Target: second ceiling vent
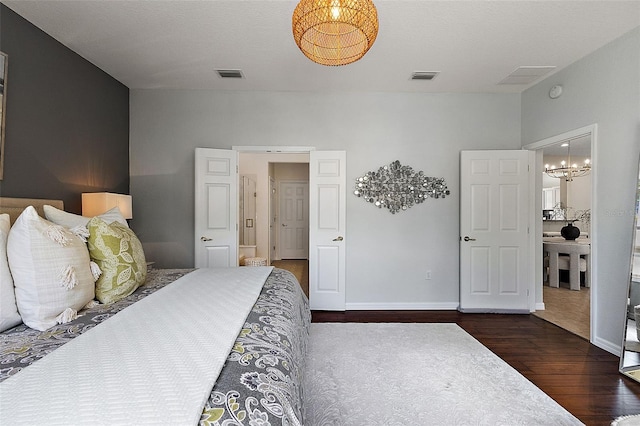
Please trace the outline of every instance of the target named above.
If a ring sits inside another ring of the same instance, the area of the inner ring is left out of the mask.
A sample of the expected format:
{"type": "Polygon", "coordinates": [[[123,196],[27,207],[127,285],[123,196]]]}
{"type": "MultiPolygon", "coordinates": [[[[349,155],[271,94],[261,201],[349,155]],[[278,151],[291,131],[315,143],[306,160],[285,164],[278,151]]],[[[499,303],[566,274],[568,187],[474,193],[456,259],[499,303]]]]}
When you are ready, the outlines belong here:
{"type": "Polygon", "coordinates": [[[241,79],[244,78],[242,71],[238,69],[217,69],[216,71],[221,78],[237,78],[241,79]]]}
{"type": "Polygon", "coordinates": [[[416,71],[418,72],[413,72],[411,76],[411,80],[433,80],[439,73],[440,72],[436,72],[416,71]]]}

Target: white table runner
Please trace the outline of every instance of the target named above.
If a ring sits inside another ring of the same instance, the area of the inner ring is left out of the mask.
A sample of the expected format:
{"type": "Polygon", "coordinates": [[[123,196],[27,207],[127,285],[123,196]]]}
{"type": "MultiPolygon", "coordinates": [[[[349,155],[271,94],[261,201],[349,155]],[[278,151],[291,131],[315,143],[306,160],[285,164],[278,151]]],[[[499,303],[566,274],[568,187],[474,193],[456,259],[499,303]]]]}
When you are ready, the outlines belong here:
{"type": "Polygon", "coordinates": [[[197,270],[143,299],[46,356],[0,384],[0,424],[97,425],[147,425],[178,425],[197,424],[204,406],[229,353],[272,268],[268,267],[209,269],[197,270]]]}

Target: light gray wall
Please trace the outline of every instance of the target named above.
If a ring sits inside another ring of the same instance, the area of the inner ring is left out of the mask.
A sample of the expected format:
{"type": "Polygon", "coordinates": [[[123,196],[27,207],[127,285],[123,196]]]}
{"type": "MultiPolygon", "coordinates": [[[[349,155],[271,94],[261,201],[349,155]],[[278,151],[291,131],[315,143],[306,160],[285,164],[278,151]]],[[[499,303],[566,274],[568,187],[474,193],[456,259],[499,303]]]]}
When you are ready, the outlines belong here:
{"type": "Polygon", "coordinates": [[[526,145],[571,130],[597,123],[598,127],[596,152],[592,153],[595,169],[593,179],[596,195],[593,205],[592,235],[595,239],[597,259],[593,267],[597,305],[594,343],[611,349],[621,344],[623,319],[629,273],[632,227],[634,212],[635,186],[637,181],[640,150],[640,29],[637,29],[541,82],[523,93],[522,100],[522,144],[526,145]],[[549,98],[548,91],[554,84],[561,84],[564,89],[562,96],[554,100],[549,98]]]}
{"type": "Polygon", "coordinates": [[[461,94],[232,92],[152,90],[131,90],[131,191],[134,202],[132,226],[142,241],[148,258],[159,267],[192,267],[193,261],[194,147],[229,148],[234,145],[273,145],[312,146],[324,150],[346,150],[349,192],[347,198],[347,304],[370,303],[380,307],[457,307],[459,296],[459,151],[466,149],[520,149],[520,95],[461,94]],[[452,193],[447,199],[430,200],[397,215],[376,208],[351,194],[351,186],[356,177],[395,160],[431,176],[444,177],[452,193]],[[432,270],[432,281],[425,281],[426,269],[432,270]]]}

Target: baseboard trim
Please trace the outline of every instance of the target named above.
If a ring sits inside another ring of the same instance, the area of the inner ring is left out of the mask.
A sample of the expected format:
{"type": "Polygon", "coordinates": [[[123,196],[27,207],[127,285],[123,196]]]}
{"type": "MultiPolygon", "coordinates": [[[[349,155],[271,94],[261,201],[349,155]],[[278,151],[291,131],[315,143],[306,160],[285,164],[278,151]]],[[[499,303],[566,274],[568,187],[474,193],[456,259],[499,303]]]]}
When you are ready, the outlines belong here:
{"type": "Polygon", "coordinates": [[[346,303],[346,310],[457,310],[459,305],[457,302],[414,303],[380,303],[372,302],[366,303],[346,303]]]}
{"type": "Polygon", "coordinates": [[[535,311],[544,310],[545,310],[545,304],[542,302],[540,302],[535,304],[535,311]]]}
{"type": "Polygon", "coordinates": [[[619,357],[622,349],[620,345],[617,345],[607,340],[597,337],[595,337],[591,343],[598,347],[619,357]]]}
{"type": "Polygon", "coordinates": [[[476,308],[461,308],[459,312],[466,313],[478,313],[499,314],[530,314],[529,309],[498,309],[476,308]]]}

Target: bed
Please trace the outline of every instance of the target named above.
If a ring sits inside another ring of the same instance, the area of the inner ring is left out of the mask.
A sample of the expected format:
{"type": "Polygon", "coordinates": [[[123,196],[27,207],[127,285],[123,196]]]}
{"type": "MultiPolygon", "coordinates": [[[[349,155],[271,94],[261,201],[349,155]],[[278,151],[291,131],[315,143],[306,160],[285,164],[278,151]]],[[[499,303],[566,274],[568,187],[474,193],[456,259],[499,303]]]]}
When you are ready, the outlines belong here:
{"type": "MultiPolygon", "coordinates": [[[[39,417],[47,424],[144,424],[261,425],[303,425],[303,374],[310,320],[308,302],[295,277],[289,271],[268,267],[242,267],[225,270],[153,269],[146,271],[145,282],[129,295],[111,304],[99,304],[79,310],[76,318],[40,331],[21,323],[0,333],[0,405],[0,424],[30,423],[39,417]],[[231,325],[226,330],[225,307],[235,312],[235,301],[227,302],[225,297],[240,297],[239,287],[244,287],[243,276],[259,275],[255,299],[235,329],[231,325]],[[114,383],[103,377],[105,369],[120,371],[121,348],[132,342],[136,342],[121,352],[132,352],[136,363],[135,367],[125,360],[126,368],[141,369],[142,385],[125,374],[118,373],[114,383]],[[224,351],[223,363],[208,370],[209,354],[196,360],[199,344],[213,352],[224,351]],[[178,319],[205,316],[198,335],[178,319]],[[214,387],[195,386],[190,383],[192,376],[211,376],[214,387]],[[100,369],[80,374],[75,371],[82,362],[93,364],[98,360],[104,364],[100,369]],[[89,390],[73,381],[83,374],[93,375],[89,390]],[[195,418],[180,414],[185,405],[201,407],[195,418]],[[228,348],[216,341],[218,334],[234,335],[228,348]],[[157,334],[168,334],[170,338],[159,336],[160,342],[151,340],[149,356],[145,351],[146,341],[157,334]],[[144,307],[151,307],[150,321],[143,312],[144,307]],[[136,341],[135,332],[144,336],[142,345],[136,341]],[[200,370],[190,370],[192,364],[205,366],[200,370]],[[194,389],[202,395],[187,398],[194,389]],[[114,401],[102,401],[119,393],[114,401]],[[195,299],[184,304],[181,297],[195,299]]],[[[35,200],[22,200],[30,205],[35,200]]],[[[0,214],[4,204],[0,198],[0,214]]]]}

